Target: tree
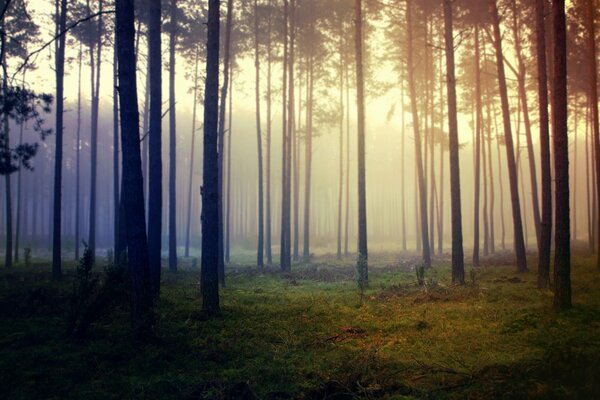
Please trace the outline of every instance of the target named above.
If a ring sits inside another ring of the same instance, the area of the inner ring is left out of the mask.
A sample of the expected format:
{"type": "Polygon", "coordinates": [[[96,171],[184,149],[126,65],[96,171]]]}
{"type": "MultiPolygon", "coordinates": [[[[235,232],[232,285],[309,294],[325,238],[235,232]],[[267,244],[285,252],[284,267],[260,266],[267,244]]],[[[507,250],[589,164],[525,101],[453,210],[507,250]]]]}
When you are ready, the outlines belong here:
{"type": "Polygon", "coordinates": [[[219,226],[218,195],[218,153],[217,148],[218,142],[219,74],[220,0],[209,0],[207,32],[207,53],[204,110],[204,147],[202,201],[202,241],[201,270],[201,285],[203,305],[203,311],[210,315],[220,312],[219,300],[218,263],[219,252],[218,248],[219,226]]]}
{"type": "Polygon", "coordinates": [[[570,256],[570,221],[569,198],[569,152],[568,129],[567,100],[567,63],[565,0],[553,0],[552,7],[554,32],[553,39],[554,48],[553,122],[554,166],[555,176],[555,227],[554,292],[554,308],[560,311],[571,307],[570,256]]]}
{"type": "Polygon", "coordinates": [[[527,270],[526,253],[524,240],[522,219],[518,188],[518,180],[511,126],[509,105],[503,54],[499,15],[496,0],[489,0],[490,10],[492,20],[493,32],[493,43],[495,48],[499,87],[502,109],[505,143],[507,155],[507,163],[509,175],[514,231],[514,245],[518,271],[523,272],[527,270]]]}
{"type": "Polygon", "coordinates": [[[219,117],[218,149],[219,157],[218,163],[219,197],[218,201],[219,217],[219,251],[218,264],[219,280],[221,284],[225,283],[224,255],[223,204],[223,177],[225,129],[225,118],[227,102],[227,92],[229,85],[231,66],[230,55],[231,39],[232,21],[233,5],[232,0],[228,0],[227,7],[227,13],[226,30],[224,56],[224,78],[223,85],[221,89],[221,101],[219,117]]]}
{"type": "MultiPolygon", "coordinates": [[[[263,270],[264,240],[263,195],[263,168],[262,145],[261,115],[260,100],[260,64],[259,41],[258,1],[254,0],[254,32],[255,74],[255,94],[256,116],[257,149],[258,155],[258,231],[257,254],[257,266],[260,272],[263,270]]],[[[228,0],[228,4],[232,2],[232,0],[228,0]]],[[[228,17],[229,19],[229,10],[228,17]]]]}
{"type": "Polygon", "coordinates": [[[356,68],[357,106],[358,128],[358,240],[357,277],[358,285],[362,288],[368,284],[368,260],[367,237],[366,196],[365,142],[365,119],[364,86],[363,51],[363,29],[362,0],[355,0],[355,46],[356,68]]]}
{"type": "Polygon", "coordinates": [[[423,167],[423,155],[421,139],[421,133],[419,129],[419,116],[417,108],[417,95],[415,85],[414,69],[413,38],[413,0],[407,0],[406,18],[407,40],[406,38],[407,54],[407,75],[413,122],[414,139],[415,145],[419,208],[423,261],[427,269],[431,266],[431,255],[429,242],[427,207],[427,191],[423,167]]]}
{"type": "MultiPolygon", "coordinates": [[[[586,0],[587,10],[587,43],[590,81],[588,86],[589,88],[589,97],[591,110],[592,122],[593,145],[595,157],[595,167],[597,199],[600,199],[600,120],[598,108],[598,91],[597,93],[598,78],[596,48],[596,38],[595,23],[596,9],[593,0],[586,0]]],[[[598,241],[596,245],[597,255],[597,268],[600,268],[600,233],[596,238],[598,241]]],[[[600,200],[598,202],[596,215],[599,215],[600,209],[600,200]]],[[[598,223],[596,222],[593,229],[597,229],[598,223]]],[[[560,18],[555,15],[555,20],[560,18]]],[[[555,51],[558,50],[555,45],[555,51]]],[[[558,10],[552,9],[556,12],[558,10]]],[[[559,5],[554,7],[560,7],[559,5]]]]}
{"type": "Polygon", "coordinates": [[[150,278],[148,243],[146,233],[143,187],[139,133],[139,118],[136,81],[136,68],[134,44],[135,31],[134,26],[134,5],[133,0],[115,0],[116,20],[116,30],[118,61],[119,91],[121,130],[122,164],[122,186],[121,197],[125,212],[121,218],[125,218],[128,266],[131,283],[131,323],[135,337],[142,338],[150,333],[154,322],[152,311],[153,299],[150,278]]]}
{"type": "Polygon", "coordinates": [[[177,271],[177,238],[176,215],[176,181],[177,177],[176,170],[177,159],[176,146],[176,110],[175,87],[176,64],[175,59],[178,31],[178,24],[177,15],[178,9],[176,0],[171,0],[170,7],[169,57],[169,209],[168,213],[169,217],[169,271],[177,271]]]}
{"type": "MultiPolygon", "coordinates": [[[[62,275],[61,258],[62,243],[61,240],[61,222],[62,180],[63,137],[64,87],[64,72],[65,56],[66,34],[62,34],[57,42],[57,48],[55,65],[56,77],[56,136],[54,178],[53,217],[53,244],[52,267],[52,275],[54,280],[60,280],[62,275]]],[[[57,13],[57,27],[59,32],[66,32],[67,4],[67,0],[61,0],[60,5],[60,13],[57,13]]],[[[11,248],[7,245],[7,249],[11,248]]]]}
{"type": "Polygon", "coordinates": [[[158,297],[160,290],[161,260],[162,208],[162,135],[162,86],[161,27],[161,1],[151,1],[148,6],[148,32],[149,54],[150,103],[149,118],[150,122],[149,137],[149,167],[148,212],[148,236],[150,279],[153,296],[158,297]]]}
{"type": "Polygon", "coordinates": [[[464,284],[464,261],[462,231],[462,222],[460,188],[459,151],[458,132],[457,111],[455,69],[454,52],[454,42],[452,4],[451,0],[444,0],[445,42],[447,76],[449,135],[451,190],[452,224],[452,279],[453,283],[464,284]]]}
{"type": "Polygon", "coordinates": [[[538,262],[538,288],[542,289],[548,287],[549,282],[550,260],[552,225],[552,192],[550,153],[550,145],[548,103],[548,85],[546,55],[546,39],[544,13],[544,0],[536,0],[536,53],[538,76],[538,94],[540,137],[541,171],[541,208],[540,235],[538,262]]]}

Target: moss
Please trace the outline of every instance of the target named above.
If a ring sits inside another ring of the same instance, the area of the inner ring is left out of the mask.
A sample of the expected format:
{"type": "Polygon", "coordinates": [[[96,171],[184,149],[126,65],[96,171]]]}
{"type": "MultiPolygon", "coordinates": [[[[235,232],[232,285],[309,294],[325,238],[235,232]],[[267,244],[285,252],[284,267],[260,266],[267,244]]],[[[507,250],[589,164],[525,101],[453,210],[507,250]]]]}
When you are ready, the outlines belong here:
{"type": "Polygon", "coordinates": [[[535,290],[536,273],[516,274],[514,266],[504,265],[477,269],[477,281],[463,287],[452,287],[447,259],[439,263],[425,277],[427,284],[419,287],[412,266],[398,262],[391,255],[371,256],[369,283],[361,299],[355,288],[353,261],[339,262],[333,257],[316,257],[310,265],[295,265],[291,273],[283,275],[274,268],[260,275],[242,262],[228,268],[227,287],[222,290],[222,317],[207,321],[200,318],[199,273],[187,259],[177,274],[163,273],[161,299],[157,308],[157,340],[144,346],[134,345],[130,339],[127,310],[119,309],[98,321],[90,330],[90,337],[82,344],[64,340],[65,311],[73,277],[72,269],[60,284],[50,282],[49,267],[36,260],[30,268],[0,272],[0,389],[4,398],[163,398],[233,398],[241,389],[255,393],[261,398],[323,398],[323,394],[388,399],[427,398],[597,398],[600,379],[600,288],[592,259],[578,256],[573,272],[574,309],[557,315],[551,309],[551,292],[535,290]]]}

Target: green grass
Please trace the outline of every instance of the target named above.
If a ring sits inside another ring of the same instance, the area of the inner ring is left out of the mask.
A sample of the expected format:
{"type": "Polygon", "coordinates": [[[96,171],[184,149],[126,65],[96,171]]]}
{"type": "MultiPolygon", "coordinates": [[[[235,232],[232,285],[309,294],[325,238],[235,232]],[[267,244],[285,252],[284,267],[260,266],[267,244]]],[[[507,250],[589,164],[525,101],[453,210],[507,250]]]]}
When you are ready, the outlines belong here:
{"type": "Polygon", "coordinates": [[[3,398],[26,399],[48,398],[59,399],[155,398],[159,399],[248,398],[250,390],[262,399],[303,398],[379,398],[392,399],[415,398],[485,399],[494,398],[600,398],[600,282],[591,257],[577,255],[573,267],[574,309],[557,315],[552,309],[552,292],[535,290],[535,272],[520,274],[501,257],[488,260],[493,266],[466,273],[469,283],[463,287],[451,287],[448,262],[443,260],[426,273],[426,286],[418,287],[412,261],[400,261],[396,256],[382,254],[370,257],[370,284],[362,296],[356,289],[353,260],[338,261],[329,257],[318,257],[309,265],[294,265],[292,274],[284,275],[274,270],[261,275],[248,266],[252,259],[244,256],[228,267],[227,286],[221,290],[222,316],[208,321],[203,319],[199,297],[199,271],[190,269],[187,260],[178,274],[163,272],[161,299],[157,309],[156,339],[142,345],[130,340],[127,307],[120,308],[91,327],[88,339],[76,342],[65,338],[65,316],[73,279],[72,265],[63,283],[52,284],[48,265],[39,260],[29,269],[0,270],[0,392],[3,398]]]}

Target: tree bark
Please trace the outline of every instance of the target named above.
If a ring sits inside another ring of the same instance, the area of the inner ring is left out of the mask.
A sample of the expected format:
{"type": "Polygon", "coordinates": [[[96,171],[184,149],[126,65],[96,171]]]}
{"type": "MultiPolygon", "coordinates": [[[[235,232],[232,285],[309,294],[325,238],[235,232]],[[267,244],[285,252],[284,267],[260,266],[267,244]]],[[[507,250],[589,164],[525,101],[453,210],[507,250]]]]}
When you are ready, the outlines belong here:
{"type": "Polygon", "coordinates": [[[223,286],[225,283],[224,246],[224,238],[223,199],[223,174],[224,158],[225,118],[227,102],[227,93],[229,85],[229,77],[231,64],[230,59],[230,52],[232,21],[233,5],[232,0],[228,0],[227,5],[227,11],[225,33],[224,54],[223,77],[223,84],[221,88],[221,102],[219,111],[218,134],[218,200],[219,226],[218,249],[218,267],[219,281],[223,286]]]}
{"type": "Polygon", "coordinates": [[[527,270],[526,252],[523,233],[523,227],[518,188],[518,180],[510,117],[510,111],[509,106],[503,55],[501,39],[500,24],[496,0],[489,0],[494,36],[494,44],[496,55],[496,61],[498,72],[498,79],[502,108],[506,153],[507,151],[507,164],[509,175],[514,231],[514,245],[516,257],[517,268],[519,272],[523,272],[527,270]]]}
{"type": "Polygon", "coordinates": [[[479,36],[479,26],[475,25],[475,53],[474,51],[475,63],[475,96],[476,102],[475,117],[476,121],[475,128],[475,162],[474,171],[475,175],[474,182],[474,209],[473,266],[479,266],[480,247],[480,189],[481,139],[482,124],[481,83],[480,55],[479,36]]]}
{"type": "Polygon", "coordinates": [[[187,210],[186,232],[185,251],[185,258],[189,257],[192,214],[192,201],[193,183],[195,151],[196,133],[197,106],[198,102],[198,85],[199,51],[199,46],[197,44],[195,54],[195,67],[194,78],[193,101],[191,143],[189,172],[188,187],[187,210]]]}
{"type": "Polygon", "coordinates": [[[360,288],[365,287],[368,283],[368,260],[367,237],[366,178],[365,153],[365,120],[364,87],[363,48],[364,41],[363,34],[363,21],[362,0],[355,0],[355,45],[356,67],[357,103],[357,120],[358,129],[357,133],[358,161],[358,254],[357,263],[358,283],[360,288]]]}
{"type": "Polygon", "coordinates": [[[219,282],[218,269],[219,247],[219,221],[218,198],[219,194],[218,165],[218,149],[219,80],[220,0],[209,0],[207,34],[208,32],[204,111],[204,145],[202,201],[202,234],[201,287],[204,312],[210,315],[220,313],[219,298],[219,282]]]}
{"type": "MultiPolygon", "coordinates": [[[[262,141],[260,95],[260,64],[259,41],[258,3],[258,0],[254,0],[254,40],[255,62],[255,95],[256,117],[257,150],[258,158],[258,229],[257,252],[257,266],[260,272],[264,267],[263,257],[264,255],[264,236],[263,184],[263,169],[262,146],[262,141]]],[[[228,4],[233,1],[229,0],[228,4]]]]}
{"type": "Polygon", "coordinates": [[[464,284],[464,260],[462,230],[462,218],[461,211],[459,154],[456,89],[455,70],[453,28],[452,4],[451,0],[444,0],[445,37],[447,77],[448,97],[449,144],[450,162],[451,189],[452,225],[452,279],[454,284],[464,284]]]}
{"type": "MultiPolygon", "coordinates": [[[[63,148],[63,122],[64,100],[64,71],[65,57],[66,35],[61,35],[57,43],[56,64],[56,133],[54,180],[53,217],[53,244],[52,267],[52,275],[54,280],[60,280],[62,276],[61,259],[61,212],[62,190],[62,170],[63,148]]],[[[66,29],[67,7],[67,0],[60,0],[60,13],[57,17],[58,25],[58,30],[63,33],[66,29]]],[[[9,246],[7,241],[7,253],[5,266],[9,266],[11,246],[9,246]]],[[[7,220],[10,216],[10,208],[7,206],[7,220]]],[[[7,205],[10,197],[10,191],[7,190],[7,205]]],[[[6,72],[4,85],[6,86],[6,72]]],[[[10,189],[9,182],[6,188],[10,189]]]]}
{"type": "Polygon", "coordinates": [[[176,0],[171,0],[170,5],[170,9],[171,27],[169,37],[169,209],[168,213],[169,223],[169,271],[177,271],[177,237],[176,214],[176,180],[177,176],[176,169],[177,164],[176,141],[176,112],[175,85],[176,63],[175,59],[177,40],[177,5],[176,0]]]}
{"type": "Polygon", "coordinates": [[[423,169],[423,156],[421,140],[421,133],[419,127],[419,117],[417,107],[417,95],[415,86],[413,52],[413,19],[412,14],[413,0],[407,0],[407,14],[406,18],[407,28],[407,74],[413,121],[413,126],[416,157],[416,163],[418,190],[418,199],[419,205],[421,245],[423,261],[426,268],[431,267],[431,256],[429,243],[427,207],[427,192],[423,169]]]}
{"type": "Polygon", "coordinates": [[[150,332],[153,324],[152,305],[152,292],[150,284],[149,258],[145,218],[139,134],[139,119],[136,82],[136,68],[134,46],[134,0],[116,0],[116,32],[118,59],[119,91],[121,128],[122,162],[122,186],[121,197],[125,211],[127,243],[128,251],[129,276],[131,281],[131,320],[134,337],[140,338],[147,336],[150,332]]]}
{"type": "MultiPolygon", "coordinates": [[[[571,293],[570,270],[571,266],[570,243],[569,177],[569,158],[567,90],[567,58],[565,0],[553,0],[552,8],[554,25],[554,50],[553,131],[555,183],[555,248],[554,271],[554,308],[559,311],[571,308],[571,293]]],[[[589,1],[588,6],[593,2],[589,1]]]]}
{"type": "MultiPolygon", "coordinates": [[[[597,199],[600,199],[600,124],[598,106],[598,95],[597,88],[598,80],[596,44],[595,37],[595,19],[596,9],[593,0],[587,0],[587,40],[589,67],[590,74],[589,91],[592,119],[592,129],[595,166],[595,171],[597,199]]],[[[600,269],[600,234],[596,236],[597,264],[597,268],[600,269]]],[[[598,226],[598,221],[594,219],[594,232],[597,232],[598,226]]],[[[600,214],[600,209],[597,209],[596,215],[600,214]]],[[[597,208],[600,204],[600,201],[598,201],[597,208]]],[[[558,50],[556,46],[554,50],[558,50]]]]}
{"type": "Polygon", "coordinates": [[[162,82],[161,17],[161,2],[153,1],[149,3],[148,39],[149,43],[149,68],[150,90],[149,131],[149,176],[148,199],[148,238],[150,274],[150,280],[153,294],[156,299],[159,295],[160,291],[161,261],[162,233],[162,147],[162,82]]]}
{"type": "MultiPolygon", "coordinates": [[[[96,237],[97,189],[98,148],[99,101],[102,58],[102,38],[103,30],[102,17],[99,15],[96,27],[98,36],[96,42],[91,44],[89,48],[90,56],[91,78],[91,95],[92,99],[91,106],[91,137],[90,141],[91,157],[90,196],[89,225],[88,247],[92,253],[92,259],[95,260],[96,244],[96,237]]],[[[99,0],[99,12],[103,11],[103,0],[99,0]]],[[[89,11],[89,0],[88,2],[88,13],[89,11]]]]}

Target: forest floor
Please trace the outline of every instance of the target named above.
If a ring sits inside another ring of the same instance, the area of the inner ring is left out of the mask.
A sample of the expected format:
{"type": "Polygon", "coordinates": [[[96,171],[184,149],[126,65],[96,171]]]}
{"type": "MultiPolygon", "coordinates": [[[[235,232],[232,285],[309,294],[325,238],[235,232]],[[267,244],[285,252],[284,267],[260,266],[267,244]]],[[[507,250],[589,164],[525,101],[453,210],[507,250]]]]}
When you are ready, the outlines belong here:
{"type": "Polygon", "coordinates": [[[535,266],[527,273],[518,274],[505,255],[484,260],[488,266],[467,270],[467,284],[460,288],[451,286],[448,259],[439,261],[426,274],[424,286],[418,286],[414,269],[415,257],[401,261],[399,256],[372,254],[370,261],[370,285],[362,295],[355,289],[353,260],[338,261],[333,257],[318,257],[311,263],[294,265],[292,274],[283,274],[275,270],[260,274],[250,268],[250,256],[228,267],[227,287],[221,290],[222,316],[209,320],[203,318],[199,296],[199,270],[191,268],[191,260],[182,260],[179,273],[163,272],[161,299],[157,309],[156,337],[145,344],[136,344],[130,339],[127,306],[121,306],[102,316],[80,339],[66,338],[67,318],[75,281],[75,269],[71,265],[62,283],[51,283],[49,263],[40,261],[28,268],[18,267],[0,272],[0,397],[8,399],[297,399],[389,399],[600,398],[600,279],[590,256],[576,255],[572,268],[574,308],[559,315],[552,310],[552,292],[536,290],[535,266]]]}

